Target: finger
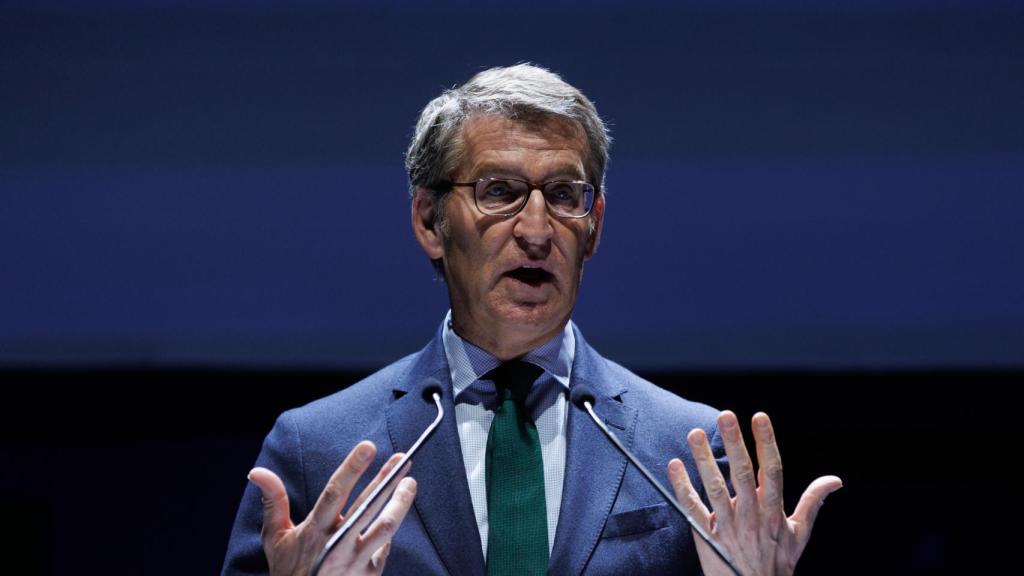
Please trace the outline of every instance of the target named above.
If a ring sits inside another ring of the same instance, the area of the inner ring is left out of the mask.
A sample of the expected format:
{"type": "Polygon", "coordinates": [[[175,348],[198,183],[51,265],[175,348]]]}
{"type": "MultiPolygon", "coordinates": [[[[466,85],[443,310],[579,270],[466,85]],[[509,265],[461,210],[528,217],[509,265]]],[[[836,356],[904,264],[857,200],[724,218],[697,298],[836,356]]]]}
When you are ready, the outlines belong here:
{"type": "Polygon", "coordinates": [[[416,494],[417,488],[416,481],[412,478],[404,478],[398,485],[383,511],[370,527],[359,539],[359,550],[368,555],[388,545],[410,509],[416,494]]]}
{"type": "Polygon", "coordinates": [[[784,506],[783,497],[783,471],[781,458],[770,419],[765,413],[759,412],[752,417],[752,421],[759,465],[759,477],[761,481],[760,503],[763,512],[770,514],[782,511],[784,506]]]}
{"type": "Polygon", "coordinates": [[[706,433],[703,429],[697,428],[690,432],[687,438],[696,462],[699,474],[712,508],[719,523],[731,524],[733,518],[731,499],[726,483],[716,462],[709,445],[706,433]]]}
{"type": "MultiPolygon", "coordinates": [[[[397,463],[403,457],[403,453],[396,453],[391,456],[380,469],[374,478],[363,490],[348,508],[347,514],[350,514],[359,508],[362,503],[372,492],[376,487],[391,471],[397,463]]],[[[397,484],[397,479],[394,483],[397,484]]]]}
{"type": "Polygon", "coordinates": [[[710,513],[701,500],[697,491],[693,486],[685,467],[681,460],[675,458],[668,463],[668,474],[678,502],[690,515],[696,521],[706,529],[710,531],[710,513]]]}
{"type": "Polygon", "coordinates": [[[818,514],[827,496],[843,487],[841,479],[835,476],[825,476],[814,480],[803,493],[791,518],[797,525],[798,540],[805,541],[809,538],[818,514]]]}
{"type": "Polygon", "coordinates": [[[389,542],[375,551],[371,559],[371,570],[376,574],[382,574],[384,567],[391,548],[391,543],[389,542]]]}
{"type": "Polygon", "coordinates": [[[265,468],[258,467],[249,472],[248,479],[260,490],[263,510],[263,530],[264,537],[277,534],[293,527],[290,517],[290,510],[288,496],[284,485],[280,478],[273,472],[265,468]]]}
{"type": "Polygon", "coordinates": [[[332,475],[318,499],[310,515],[313,525],[323,532],[333,532],[337,525],[340,512],[345,503],[348,499],[353,487],[371,462],[376,452],[375,446],[370,441],[362,441],[354,448],[332,475]]]}
{"type": "Polygon", "coordinates": [[[390,499],[397,488],[408,472],[411,466],[411,462],[407,462],[392,481],[386,486],[382,490],[380,494],[373,502],[369,504],[365,512],[356,523],[354,532],[361,533],[377,515],[381,509],[390,499]]]}
{"type": "Polygon", "coordinates": [[[736,414],[730,411],[723,411],[718,418],[719,429],[725,445],[733,487],[736,494],[736,516],[741,523],[745,521],[749,524],[757,524],[757,500],[755,473],[736,414]]]}

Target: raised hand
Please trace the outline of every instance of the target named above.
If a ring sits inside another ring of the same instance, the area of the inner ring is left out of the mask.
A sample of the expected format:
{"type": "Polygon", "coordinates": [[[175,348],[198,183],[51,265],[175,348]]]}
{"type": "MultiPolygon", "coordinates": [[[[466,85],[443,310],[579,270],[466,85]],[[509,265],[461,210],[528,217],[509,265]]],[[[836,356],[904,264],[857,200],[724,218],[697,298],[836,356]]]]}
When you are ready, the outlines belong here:
{"type": "MultiPolygon", "coordinates": [[[[288,497],[283,482],[276,474],[266,468],[254,468],[248,477],[262,492],[264,515],[261,537],[271,576],[308,576],[312,564],[329,539],[345,521],[342,510],[354,486],[372,461],[377,449],[371,442],[365,441],[356,446],[332,475],[309,515],[296,526],[291,521],[288,497]]],[[[410,508],[416,492],[415,479],[403,477],[408,470],[407,465],[398,478],[401,482],[393,482],[337,545],[319,571],[323,575],[381,575],[390,547],[390,541],[410,508]],[[386,501],[386,507],[365,532],[361,533],[386,501]]],[[[353,512],[397,463],[403,454],[395,454],[385,464],[374,479],[351,505],[347,513],[353,512]]]]}
{"type": "MultiPolygon", "coordinates": [[[[805,491],[791,516],[786,517],[783,500],[783,472],[781,459],[770,420],[765,413],[755,414],[752,420],[759,467],[756,475],[735,414],[726,410],[718,416],[718,426],[724,441],[735,496],[730,496],[726,482],[717,466],[706,435],[702,429],[691,430],[687,438],[713,511],[708,510],[693,487],[684,465],[679,459],[672,459],[667,468],[679,503],[691,513],[730,554],[743,576],[791,576],[808,542],[817,515],[826,497],[843,486],[837,476],[824,476],[813,481],[805,491]]],[[[708,544],[694,533],[695,543],[704,573],[708,576],[733,575],[708,544]]]]}

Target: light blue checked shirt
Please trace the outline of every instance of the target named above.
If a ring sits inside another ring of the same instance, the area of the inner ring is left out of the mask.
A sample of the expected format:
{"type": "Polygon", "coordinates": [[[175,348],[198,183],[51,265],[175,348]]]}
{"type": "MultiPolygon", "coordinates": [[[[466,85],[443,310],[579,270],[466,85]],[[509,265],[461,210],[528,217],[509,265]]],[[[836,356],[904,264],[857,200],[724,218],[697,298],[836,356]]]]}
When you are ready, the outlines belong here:
{"type": "MultiPolygon", "coordinates": [[[[544,473],[549,553],[552,549],[559,515],[564,475],[570,375],[575,351],[575,339],[570,320],[561,334],[521,358],[542,368],[544,372],[531,389],[529,405],[534,407],[533,416],[541,445],[544,473]]],[[[482,404],[474,402],[473,394],[463,394],[482,376],[501,363],[494,356],[460,337],[453,329],[450,309],[444,320],[443,343],[451,373],[456,419],[467,480],[485,559],[487,554],[488,518],[485,476],[485,458],[488,433],[494,414],[482,404]]]]}

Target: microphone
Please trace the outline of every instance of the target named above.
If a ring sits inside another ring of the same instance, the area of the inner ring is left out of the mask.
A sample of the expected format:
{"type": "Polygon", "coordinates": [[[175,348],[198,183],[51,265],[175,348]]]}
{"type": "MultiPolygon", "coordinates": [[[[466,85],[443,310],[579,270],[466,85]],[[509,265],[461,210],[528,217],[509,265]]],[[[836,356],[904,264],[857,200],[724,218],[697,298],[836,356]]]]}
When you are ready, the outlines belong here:
{"type": "Polygon", "coordinates": [[[731,556],[722,546],[713,540],[707,530],[696,521],[678,502],[652,475],[605,425],[595,413],[592,406],[596,401],[595,397],[589,388],[583,385],[575,385],[571,392],[571,400],[574,405],[587,412],[598,427],[611,442],[641,473],[647,480],[673,507],[689,524],[692,530],[699,534],[702,539],[709,544],[719,557],[732,571],[737,576],[743,576],[741,572],[737,569],[731,556]]]}
{"type": "Polygon", "coordinates": [[[437,416],[399,461],[355,511],[348,517],[344,523],[325,545],[311,567],[310,576],[317,576],[321,567],[333,549],[360,519],[366,511],[404,467],[411,458],[434,431],[443,419],[444,411],[441,403],[442,387],[436,384],[431,384],[424,389],[422,396],[424,401],[434,403],[437,410],[437,416]]]}

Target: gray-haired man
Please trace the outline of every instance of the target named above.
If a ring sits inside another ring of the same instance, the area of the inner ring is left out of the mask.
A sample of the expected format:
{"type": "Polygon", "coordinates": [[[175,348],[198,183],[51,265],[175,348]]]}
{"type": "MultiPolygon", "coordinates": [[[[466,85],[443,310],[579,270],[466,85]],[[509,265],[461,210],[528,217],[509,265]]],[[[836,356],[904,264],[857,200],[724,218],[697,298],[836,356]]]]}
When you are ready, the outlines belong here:
{"type": "Polygon", "coordinates": [[[342,522],[351,494],[366,494],[433,418],[435,409],[420,396],[429,385],[441,385],[446,419],[417,456],[414,474],[397,485],[377,519],[346,537],[321,573],[472,574],[729,574],[733,573],[605,439],[587,415],[567,401],[571,390],[580,386],[594,394],[596,412],[649,469],[663,470],[678,499],[732,557],[743,574],[790,574],[808,539],[823,498],[842,485],[837,477],[823,477],[812,483],[788,519],[783,511],[781,462],[767,415],[759,414],[752,420],[761,470],[754,471],[735,416],[676,397],[598,355],[570,319],[586,262],[596,253],[606,207],[603,183],[610,138],[591,101],[552,72],[526,64],[488,70],[431,101],[422,113],[406,161],[412,194],[411,221],[419,244],[446,280],[451,308],[428,346],[334,395],[282,415],[267,438],[239,510],[223,573],[306,574],[317,553],[342,522]],[[376,465],[383,468],[372,482],[359,477],[376,465]]]}

